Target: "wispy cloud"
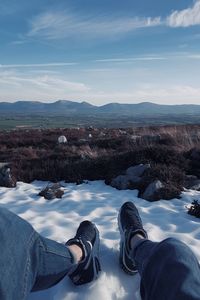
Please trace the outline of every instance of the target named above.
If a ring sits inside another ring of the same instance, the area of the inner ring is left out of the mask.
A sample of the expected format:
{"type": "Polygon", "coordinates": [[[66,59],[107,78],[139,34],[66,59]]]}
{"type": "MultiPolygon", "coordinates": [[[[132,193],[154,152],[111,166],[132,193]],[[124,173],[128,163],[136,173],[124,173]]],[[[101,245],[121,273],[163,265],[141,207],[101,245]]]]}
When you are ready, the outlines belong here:
{"type": "Polygon", "coordinates": [[[200,25],[200,0],[197,0],[192,7],[187,8],[183,10],[177,11],[179,10],[173,11],[171,15],[169,15],[166,21],[166,24],[171,27],[187,27],[196,25],[200,25]]]}
{"type": "Polygon", "coordinates": [[[125,62],[129,63],[137,61],[151,61],[162,60],[166,60],[167,58],[168,57],[156,56],[144,56],[142,57],[138,57],[122,58],[107,58],[103,59],[95,60],[95,62],[110,62],[119,63],[123,62],[121,63],[127,63],[125,62]]]}
{"type": "Polygon", "coordinates": [[[13,70],[8,71],[4,70],[0,70],[0,87],[1,93],[0,100],[5,100],[4,97],[8,100],[16,100],[16,94],[17,98],[35,100],[39,99],[43,100],[56,99],[62,98],[63,99],[70,99],[75,97],[79,98],[81,94],[86,94],[91,90],[88,86],[83,83],[66,80],[61,77],[54,74],[43,74],[37,75],[30,74],[30,76],[13,70]]]}
{"type": "Polygon", "coordinates": [[[193,5],[193,6],[180,10],[173,11],[171,14],[164,18],[160,16],[154,17],[149,16],[145,17],[137,17],[139,16],[129,17],[126,16],[122,17],[106,15],[102,16],[90,15],[82,15],[76,12],[55,10],[55,11],[48,10],[33,17],[29,22],[29,30],[25,35],[21,35],[17,41],[13,41],[14,44],[22,44],[29,40],[33,41],[35,39],[46,40],[59,40],[68,38],[73,40],[90,39],[98,40],[102,38],[117,39],[124,35],[140,29],[158,27],[158,26],[179,27],[187,27],[196,25],[200,25],[200,0],[196,0],[193,5]]]}
{"type": "MultiPolygon", "coordinates": [[[[162,61],[181,60],[192,60],[197,59],[195,60],[200,60],[200,53],[188,52],[187,52],[179,51],[181,52],[164,53],[159,56],[153,55],[131,57],[125,58],[127,57],[111,58],[98,59],[93,62],[100,63],[114,63],[125,64],[137,62],[149,62],[162,61]]],[[[183,48],[185,47],[180,47],[183,48]]]]}
{"type": "Polygon", "coordinates": [[[53,12],[48,11],[33,18],[30,23],[30,29],[28,33],[27,32],[27,37],[42,37],[48,39],[59,39],[69,37],[73,37],[86,38],[90,37],[96,38],[101,37],[110,37],[119,35],[133,31],[137,29],[144,28],[153,27],[159,25],[161,21],[160,17],[156,18],[146,17],[148,18],[141,18],[137,17],[129,18],[126,17],[122,18],[114,18],[109,16],[105,17],[94,17],[89,16],[85,17],[66,12],[59,12],[61,11],[53,12]]]}
{"type": "Polygon", "coordinates": [[[200,60],[200,54],[192,54],[187,56],[189,57],[187,58],[191,59],[195,59],[200,60]]]}
{"type": "Polygon", "coordinates": [[[87,99],[92,101],[94,99],[100,103],[105,102],[103,103],[108,103],[108,98],[110,102],[131,103],[138,103],[144,101],[150,101],[155,103],[166,104],[179,104],[190,103],[190,104],[194,103],[199,104],[200,88],[198,87],[187,85],[174,85],[170,86],[154,85],[147,84],[147,85],[144,84],[136,88],[132,91],[116,92],[111,93],[105,92],[97,92],[92,99],[90,94],[87,99]]]}
{"type": "Polygon", "coordinates": [[[33,66],[33,68],[50,67],[55,67],[70,66],[77,65],[77,63],[73,62],[62,62],[60,63],[54,63],[38,64],[0,64],[0,68],[7,68],[5,69],[10,68],[32,68],[33,66]]]}
{"type": "Polygon", "coordinates": [[[63,77],[54,74],[44,75],[28,75],[8,69],[10,70],[0,70],[0,91],[1,89],[0,101],[15,101],[18,99],[37,100],[50,102],[49,101],[60,99],[81,100],[86,100],[96,104],[101,104],[111,102],[131,103],[145,101],[150,101],[160,103],[199,103],[200,89],[198,86],[186,84],[180,85],[170,85],[157,83],[155,84],[148,83],[134,86],[136,87],[129,89],[114,88],[116,90],[107,90],[102,87],[87,86],[86,84],[63,79],[63,77]]]}

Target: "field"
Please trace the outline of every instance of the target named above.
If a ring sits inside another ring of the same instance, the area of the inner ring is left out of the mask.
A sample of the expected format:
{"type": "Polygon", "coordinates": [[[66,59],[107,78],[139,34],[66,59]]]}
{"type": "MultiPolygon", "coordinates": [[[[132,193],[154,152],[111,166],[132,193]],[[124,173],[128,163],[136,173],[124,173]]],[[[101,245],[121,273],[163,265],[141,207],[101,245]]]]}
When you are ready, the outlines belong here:
{"type": "Polygon", "coordinates": [[[93,126],[99,128],[107,127],[108,128],[124,128],[136,126],[164,125],[168,125],[175,124],[173,125],[190,124],[200,124],[200,116],[191,114],[185,115],[176,114],[168,116],[166,115],[157,115],[147,116],[137,115],[133,116],[123,115],[101,115],[70,115],[66,116],[62,115],[58,116],[48,115],[31,115],[23,116],[25,115],[0,114],[0,130],[8,130],[22,128],[42,129],[57,128],[65,128],[82,127],[93,126]]]}

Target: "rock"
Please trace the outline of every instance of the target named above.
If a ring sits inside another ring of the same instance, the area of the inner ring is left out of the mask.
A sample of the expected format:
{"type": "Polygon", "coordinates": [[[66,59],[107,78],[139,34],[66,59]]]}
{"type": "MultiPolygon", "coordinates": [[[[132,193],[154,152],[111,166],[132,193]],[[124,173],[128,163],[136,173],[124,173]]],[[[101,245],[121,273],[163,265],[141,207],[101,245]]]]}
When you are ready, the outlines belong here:
{"type": "Polygon", "coordinates": [[[200,191],[200,179],[197,178],[199,177],[192,175],[187,175],[185,179],[184,186],[185,188],[195,190],[200,191]]]}
{"type": "Polygon", "coordinates": [[[16,179],[11,175],[10,164],[8,163],[0,163],[0,186],[5,187],[16,187],[16,179]]]}
{"type": "Polygon", "coordinates": [[[129,185],[129,180],[127,176],[125,175],[120,175],[118,176],[113,179],[112,180],[110,185],[113,187],[114,187],[120,190],[128,189],[129,185]]]}
{"type": "Polygon", "coordinates": [[[102,138],[100,137],[105,137],[107,135],[103,132],[100,132],[98,136],[98,137],[102,138]]]}
{"type": "Polygon", "coordinates": [[[198,191],[200,191],[200,180],[198,180],[194,183],[195,184],[191,186],[190,189],[198,191]]]}
{"type": "Polygon", "coordinates": [[[133,189],[137,189],[138,187],[138,183],[140,183],[142,179],[142,177],[141,177],[145,171],[146,170],[151,167],[150,166],[149,164],[144,165],[142,164],[139,165],[133,166],[128,168],[125,173],[125,175],[120,175],[116,177],[111,180],[111,186],[116,188],[120,190],[129,189],[127,188],[133,189]]]}
{"type": "Polygon", "coordinates": [[[130,181],[133,177],[133,181],[137,178],[142,176],[144,172],[145,171],[150,168],[150,164],[140,164],[135,166],[129,167],[126,171],[126,175],[129,177],[130,181]]]}
{"type": "Polygon", "coordinates": [[[52,200],[56,198],[62,198],[62,196],[64,193],[63,189],[62,191],[61,189],[61,185],[58,183],[53,183],[55,184],[46,185],[48,186],[44,188],[39,194],[39,196],[41,196],[48,200],[52,200]]]}
{"type": "Polygon", "coordinates": [[[156,200],[154,198],[158,199],[158,194],[159,190],[163,188],[164,187],[161,181],[157,180],[154,181],[148,185],[144,192],[144,193],[141,194],[141,197],[147,200],[154,201],[152,200],[156,200]]]}
{"type": "Polygon", "coordinates": [[[61,144],[67,143],[67,138],[63,135],[58,138],[58,143],[61,144]]]}
{"type": "Polygon", "coordinates": [[[188,209],[188,214],[192,215],[198,218],[200,218],[200,202],[199,204],[198,200],[194,200],[191,204],[191,205],[188,209]]]}

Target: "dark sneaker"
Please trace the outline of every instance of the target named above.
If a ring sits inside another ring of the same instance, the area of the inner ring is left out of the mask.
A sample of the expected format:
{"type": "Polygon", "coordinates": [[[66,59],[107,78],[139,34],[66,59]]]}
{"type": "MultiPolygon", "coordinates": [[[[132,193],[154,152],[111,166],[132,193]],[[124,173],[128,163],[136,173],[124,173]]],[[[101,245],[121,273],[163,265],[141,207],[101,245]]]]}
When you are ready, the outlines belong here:
{"type": "Polygon", "coordinates": [[[76,267],[69,275],[70,278],[75,285],[80,285],[91,282],[98,277],[98,274],[101,269],[99,259],[99,234],[98,230],[94,224],[89,221],[83,221],[79,226],[76,233],[75,237],[66,242],[67,246],[74,244],[76,244],[82,248],[83,254],[83,258],[76,267]]]}
{"type": "Polygon", "coordinates": [[[121,237],[120,244],[120,256],[119,258],[120,264],[123,270],[127,273],[131,275],[135,274],[137,272],[137,268],[134,261],[130,256],[130,252],[131,248],[130,245],[130,241],[133,236],[138,233],[145,237],[143,238],[148,238],[146,232],[143,228],[142,222],[137,209],[135,205],[131,202],[127,202],[122,205],[118,217],[118,223],[121,237]]]}

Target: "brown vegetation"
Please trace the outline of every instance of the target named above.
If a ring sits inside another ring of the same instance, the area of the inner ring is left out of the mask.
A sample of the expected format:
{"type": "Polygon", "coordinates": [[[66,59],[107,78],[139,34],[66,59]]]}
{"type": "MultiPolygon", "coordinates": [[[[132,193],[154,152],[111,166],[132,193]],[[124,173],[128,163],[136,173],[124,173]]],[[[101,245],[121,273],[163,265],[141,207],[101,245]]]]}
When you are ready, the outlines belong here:
{"type": "Polygon", "coordinates": [[[6,132],[0,132],[0,162],[10,162],[12,166],[12,172],[18,181],[30,182],[34,180],[47,180],[54,181],[65,180],[68,182],[80,182],[85,179],[90,180],[105,179],[108,184],[112,178],[120,174],[129,167],[141,163],[150,163],[152,167],[150,171],[146,174],[147,178],[158,178],[162,181],[169,187],[169,191],[176,188],[179,193],[182,186],[185,174],[193,174],[200,177],[200,162],[197,158],[200,153],[200,125],[186,125],[180,126],[144,127],[139,128],[117,129],[103,129],[89,128],[38,130],[18,130],[6,132]],[[65,135],[68,142],[65,144],[58,144],[57,142],[59,135],[65,135]]]}

